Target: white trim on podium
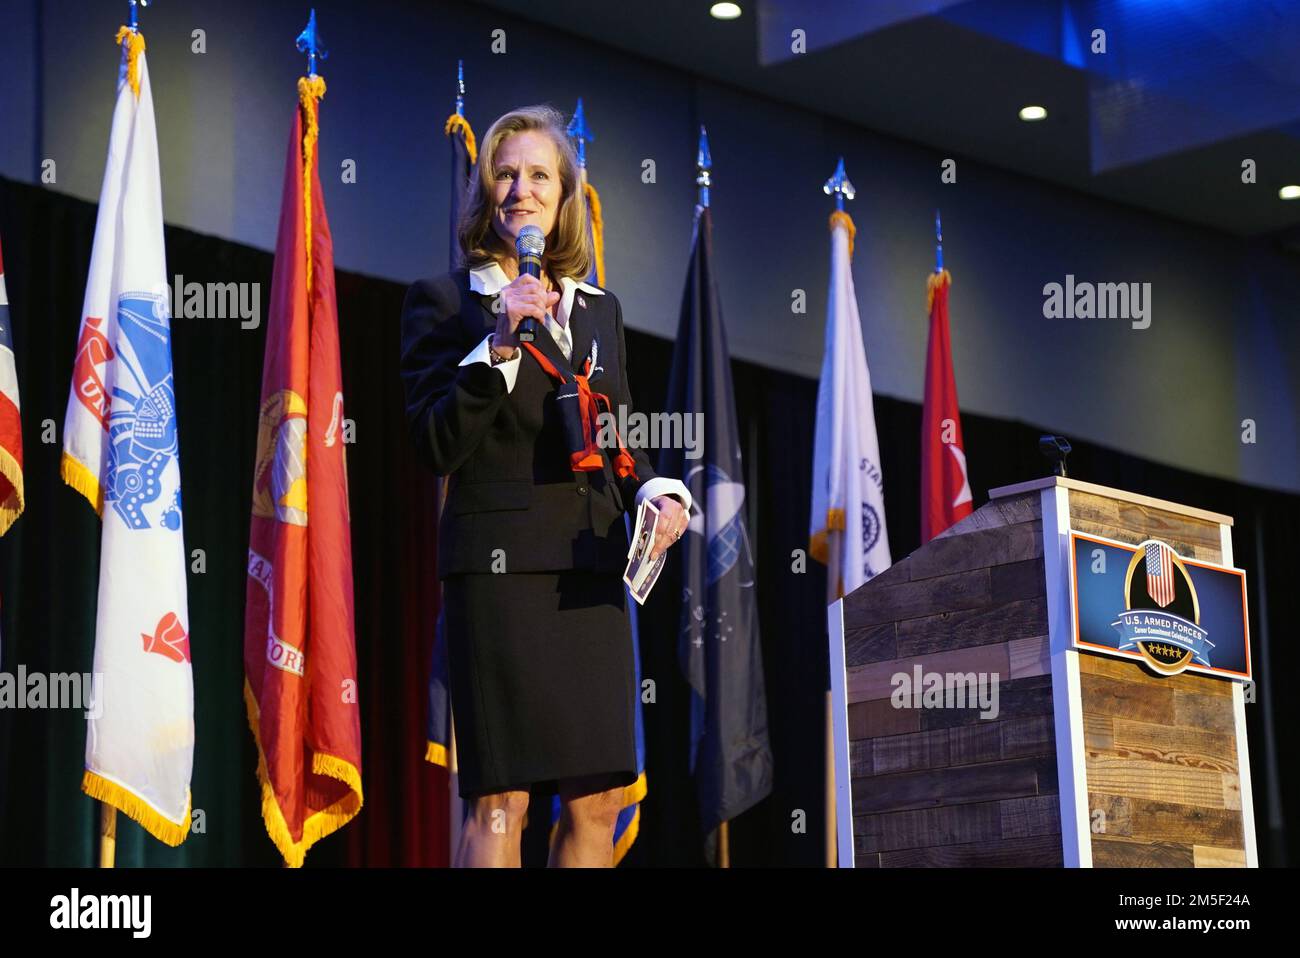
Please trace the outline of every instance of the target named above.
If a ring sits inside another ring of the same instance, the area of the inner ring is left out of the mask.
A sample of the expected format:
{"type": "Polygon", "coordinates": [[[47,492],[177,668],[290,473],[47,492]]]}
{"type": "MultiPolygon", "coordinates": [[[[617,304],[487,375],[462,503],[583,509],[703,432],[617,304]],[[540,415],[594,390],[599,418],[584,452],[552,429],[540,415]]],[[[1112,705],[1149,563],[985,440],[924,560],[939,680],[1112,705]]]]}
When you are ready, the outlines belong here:
{"type": "Polygon", "coordinates": [[[844,602],[842,597],[827,608],[829,643],[829,667],[831,691],[831,701],[838,866],[842,868],[855,868],[853,832],[853,814],[851,792],[851,773],[847,711],[847,685],[843,614],[844,602]]]}
{"type": "MultiPolygon", "coordinates": [[[[1244,705],[1244,690],[1242,682],[1232,681],[1232,688],[1236,751],[1238,764],[1241,807],[1246,867],[1258,867],[1258,859],[1253,801],[1253,793],[1246,728],[1246,719],[1244,705]]],[[[1220,564],[1227,567],[1234,567],[1231,525],[1220,524],[1221,546],[1220,564]]]]}
{"type": "Polygon", "coordinates": [[[1071,647],[1072,620],[1068,576],[1069,519],[1068,486],[1054,482],[1041,490],[1041,512],[1043,524],[1043,549],[1051,659],[1052,693],[1058,773],[1064,867],[1092,867],[1090,815],[1088,808],[1084,734],[1078,652],[1071,647]]]}

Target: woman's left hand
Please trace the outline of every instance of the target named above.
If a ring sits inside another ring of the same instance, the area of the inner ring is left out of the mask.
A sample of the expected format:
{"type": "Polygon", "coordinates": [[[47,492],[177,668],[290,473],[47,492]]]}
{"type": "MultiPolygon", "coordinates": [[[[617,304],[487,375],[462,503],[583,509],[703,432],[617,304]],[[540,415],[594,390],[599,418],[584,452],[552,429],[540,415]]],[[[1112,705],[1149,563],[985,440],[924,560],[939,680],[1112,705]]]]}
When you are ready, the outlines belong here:
{"type": "Polygon", "coordinates": [[[650,552],[651,561],[657,559],[659,555],[684,535],[689,522],[689,517],[684,507],[675,497],[662,495],[651,500],[655,506],[661,510],[656,526],[655,539],[650,552]]]}

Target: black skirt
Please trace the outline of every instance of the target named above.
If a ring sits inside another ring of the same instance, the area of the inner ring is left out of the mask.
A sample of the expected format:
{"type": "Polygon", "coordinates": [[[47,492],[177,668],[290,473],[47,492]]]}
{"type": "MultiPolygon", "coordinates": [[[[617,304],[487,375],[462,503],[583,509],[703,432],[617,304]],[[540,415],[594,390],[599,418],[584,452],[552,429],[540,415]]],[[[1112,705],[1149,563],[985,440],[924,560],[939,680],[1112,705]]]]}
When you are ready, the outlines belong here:
{"type": "Polygon", "coordinates": [[[606,572],[566,571],[558,572],[453,575],[443,580],[445,626],[461,798],[507,789],[533,790],[534,794],[555,792],[560,779],[598,774],[612,774],[611,784],[632,785],[637,779],[634,715],[635,673],[626,595],[620,576],[606,572]]]}

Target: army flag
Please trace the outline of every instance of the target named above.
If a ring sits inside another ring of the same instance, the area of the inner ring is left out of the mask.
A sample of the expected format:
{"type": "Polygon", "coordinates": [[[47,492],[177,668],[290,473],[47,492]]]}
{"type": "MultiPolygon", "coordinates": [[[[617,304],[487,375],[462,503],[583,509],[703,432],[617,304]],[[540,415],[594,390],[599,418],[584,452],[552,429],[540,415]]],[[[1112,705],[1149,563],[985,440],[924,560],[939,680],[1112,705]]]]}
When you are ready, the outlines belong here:
{"type": "Polygon", "coordinates": [[[189,832],[194,735],[192,678],[176,408],[171,351],[171,320],[167,290],[157,138],[143,35],[123,26],[116,37],[122,49],[117,92],[65,422],[61,472],[65,481],[88,499],[102,518],[102,536],[93,668],[96,678],[88,722],[83,791],[125,813],[163,842],[179,845],[189,832]]]}
{"type": "Polygon", "coordinates": [[[248,719],[258,747],[263,818],[269,835],[289,866],[299,867],[311,845],[353,819],[362,806],[361,745],[354,632],[351,550],[344,440],[345,424],[331,238],[318,171],[319,102],[326,89],[323,79],[316,75],[299,79],[299,99],[289,140],[271,292],[253,488],[246,593],[244,655],[248,719]]]}
{"type": "Polygon", "coordinates": [[[856,227],[847,213],[839,209],[831,214],[831,272],[824,356],[818,393],[815,429],[810,554],[828,567],[827,603],[848,594],[891,565],[884,510],[883,485],[871,387],[850,263],[856,227]]]}
{"type": "Polygon", "coordinates": [[[921,521],[921,543],[925,543],[972,512],[972,496],[969,484],[953,365],[948,306],[948,297],[951,280],[949,272],[944,268],[931,274],[927,284],[927,302],[929,325],[921,443],[922,458],[921,521]]]}

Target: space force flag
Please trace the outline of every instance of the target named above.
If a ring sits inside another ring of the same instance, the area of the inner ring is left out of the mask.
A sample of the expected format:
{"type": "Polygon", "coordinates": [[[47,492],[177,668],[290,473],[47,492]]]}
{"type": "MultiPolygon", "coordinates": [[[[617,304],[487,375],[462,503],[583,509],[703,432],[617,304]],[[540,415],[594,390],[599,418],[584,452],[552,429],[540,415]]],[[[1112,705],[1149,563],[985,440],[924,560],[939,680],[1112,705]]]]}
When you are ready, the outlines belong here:
{"type": "MultiPolygon", "coordinates": [[[[698,207],[665,408],[668,412],[697,417],[705,424],[702,457],[688,460],[684,448],[665,447],[660,451],[658,474],[683,477],[693,500],[688,531],[677,547],[683,573],[678,642],[678,663],[691,687],[688,767],[695,778],[701,827],[706,837],[706,856],[713,859],[717,845],[714,829],[768,797],[773,787],[773,760],[769,740],[755,573],[746,524],[744,473],[726,337],[712,266],[711,211],[706,205],[698,207]]],[[[701,154],[707,153],[701,134],[701,154]]]]}
{"type": "Polygon", "coordinates": [[[831,214],[831,267],[825,349],[818,394],[815,434],[810,545],[811,556],[828,566],[827,603],[848,594],[891,565],[884,510],[883,485],[871,387],[851,269],[854,224],[848,214],[839,209],[831,214]]]}
{"type": "Polygon", "coordinates": [[[122,59],[65,422],[61,473],[65,481],[89,500],[102,518],[102,537],[93,669],[96,679],[88,721],[83,791],[133,818],[158,839],[176,846],[189,832],[194,725],[178,441],[156,131],[143,36],[124,27],[118,33],[122,59]]]}
{"type": "Polygon", "coordinates": [[[0,251],[0,535],[4,534],[23,511],[24,505],[23,461],[19,394],[10,323],[2,253],[0,251]]]}
{"type": "Polygon", "coordinates": [[[354,817],[362,806],[361,741],[354,632],[352,567],[344,438],[345,427],[332,245],[319,174],[317,153],[319,101],[326,91],[322,77],[302,77],[289,142],[271,290],[251,512],[244,637],[245,697],[249,722],[258,746],[262,813],[268,833],[289,866],[302,866],[307,849],[354,817]]]}

